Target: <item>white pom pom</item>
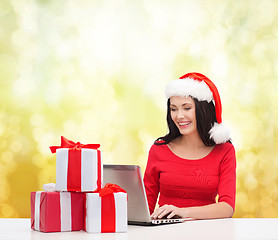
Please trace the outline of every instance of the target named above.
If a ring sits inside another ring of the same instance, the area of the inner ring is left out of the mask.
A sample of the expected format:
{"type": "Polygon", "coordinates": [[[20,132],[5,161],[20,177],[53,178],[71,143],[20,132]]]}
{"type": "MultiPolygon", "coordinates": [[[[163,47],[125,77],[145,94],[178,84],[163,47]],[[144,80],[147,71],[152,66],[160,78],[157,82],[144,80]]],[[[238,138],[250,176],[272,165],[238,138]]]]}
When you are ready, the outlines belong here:
{"type": "Polygon", "coordinates": [[[54,183],[47,183],[49,184],[44,184],[43,186],[43,190],[47,192],[52,192],[56,191],[56,184],[54,183]]]}
{"type": "Polygon", "coordinates": [[[209,132],[211,140],[212,138],[216,144],[219,144],[227,142],[230,138],[230,133],[229,129],[222,125],[215,122],[213,127],[211,128],[209,132]]]}

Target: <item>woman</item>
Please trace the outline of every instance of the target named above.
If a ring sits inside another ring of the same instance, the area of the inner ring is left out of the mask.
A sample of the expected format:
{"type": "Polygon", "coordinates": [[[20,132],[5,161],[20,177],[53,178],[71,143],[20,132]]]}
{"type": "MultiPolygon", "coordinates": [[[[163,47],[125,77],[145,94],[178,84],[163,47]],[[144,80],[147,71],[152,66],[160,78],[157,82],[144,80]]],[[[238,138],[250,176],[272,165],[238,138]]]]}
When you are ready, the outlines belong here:
{"type": "Polygon", "coordinates": [[[189,73],[176,80],[172,81],[166,86],[165,94],[168,99],[167,106],[167,121],[169,132],[166,136],[158,138],[150,149],[148,161],[144,177],[144,182],[152,219],[169,218],[175,217],[201,219],[224,218],[233,216],[235,204],[236,180],[236,160],[234,148],[230,141],[229,131],[221,124],[222,120],[221,116],[222,110],[220,97],[216,87],[210,79],[199,73],[189,73]],[[159,194],[158,208],[154,210],[159,194]]]}

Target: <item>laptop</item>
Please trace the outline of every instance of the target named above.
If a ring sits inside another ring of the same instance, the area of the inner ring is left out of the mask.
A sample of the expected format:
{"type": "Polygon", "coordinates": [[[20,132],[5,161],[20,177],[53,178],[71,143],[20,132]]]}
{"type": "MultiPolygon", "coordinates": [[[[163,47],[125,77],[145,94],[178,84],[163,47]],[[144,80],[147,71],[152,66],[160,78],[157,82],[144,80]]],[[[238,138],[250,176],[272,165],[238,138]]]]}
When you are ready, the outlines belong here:
{"type": "Polygon", "coordinates": [[[133,225],[156,225],[163,224],[176,223],[185,221],[185,219],[178,218],[168,219],[151,219],[143,180],[140,167],[136,165],[113,165],[103,164],[103,184],[110,183],[117,184],[127,192],[128,196],[128,201],[127,205],[128,211],[128,224],[133,225]]]}

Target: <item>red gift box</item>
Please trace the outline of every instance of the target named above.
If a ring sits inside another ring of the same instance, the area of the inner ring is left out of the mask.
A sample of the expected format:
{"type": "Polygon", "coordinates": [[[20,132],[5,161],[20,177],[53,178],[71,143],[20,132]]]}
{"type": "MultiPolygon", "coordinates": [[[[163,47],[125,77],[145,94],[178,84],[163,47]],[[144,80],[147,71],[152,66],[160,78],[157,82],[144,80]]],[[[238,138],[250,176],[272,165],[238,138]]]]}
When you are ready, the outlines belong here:
{"type": "Polygon", "coordinates": [[[62,192],[43,192],[39,191],[37,192],[31,192],[31,228],[38,231],[45,232],[52,232],[73,231],[84,230],[84,217],[85,195],[84,193],[62,192]]]}
{"type": "Polygon", "coordinates": [[[106,184],[104,188],[98,190],[94,193],[87,193],[86,196],[85,228],[86,231],[90,233],[120,232],[127,232],[127,194],[125,190],[114,184],[106,184]]]}
{"type": "Polygon", "coordinates": [[[101,152],[97,149],[101,146],[98,144],[82,144],[78,142],[76,143],[67,139],[62,136],[61,139],[61,146],[51,146],[50,148],[52,153],[56,153],[56,191],[74,191],[72,192],[80,191],[78,192],[94,191],[102,187],[102,171],[103,166],[101,158],[101,152]]]}

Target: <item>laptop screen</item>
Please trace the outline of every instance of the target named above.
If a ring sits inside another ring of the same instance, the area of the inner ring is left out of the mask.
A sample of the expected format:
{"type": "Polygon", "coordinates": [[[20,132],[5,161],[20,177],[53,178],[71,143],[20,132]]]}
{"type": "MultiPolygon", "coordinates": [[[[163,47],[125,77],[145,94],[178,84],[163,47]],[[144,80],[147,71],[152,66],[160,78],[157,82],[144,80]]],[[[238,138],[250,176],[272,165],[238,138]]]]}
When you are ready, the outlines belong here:
{"type": "Polygon", "coordinates": [[[128,196],[128,221],[141,222],[151,222],[151,220],[148,205],[144,186],[140,167],[136,165],[112,165],[104,164],[103,169],[103,184],[110,183],[117,184],[127,192],[128,196]]]}

